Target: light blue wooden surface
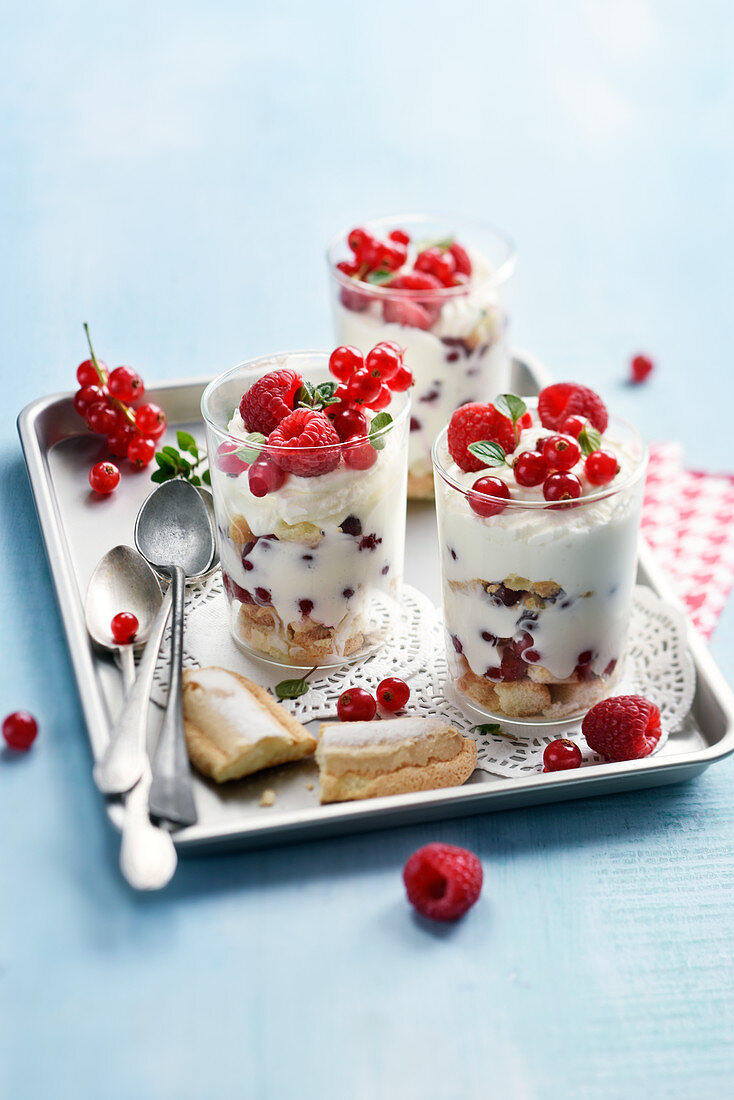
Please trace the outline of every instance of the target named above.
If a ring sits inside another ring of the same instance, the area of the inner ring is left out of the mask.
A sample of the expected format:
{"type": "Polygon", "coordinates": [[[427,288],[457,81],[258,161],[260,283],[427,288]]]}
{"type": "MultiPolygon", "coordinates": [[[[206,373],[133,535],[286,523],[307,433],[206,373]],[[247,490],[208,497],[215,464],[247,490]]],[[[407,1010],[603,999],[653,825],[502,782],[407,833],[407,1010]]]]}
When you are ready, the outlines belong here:
{"type": "MultiPolygon", "coordinates": [[[[733,761],[684,786],[255,853],[186,860],[163,896],[135,897],[117,876],[116,845],[92,785],[86,736],[13,424],[18,408],[42,393],[67,389],[83,353],[81,322],[87,320],[108,363],[131,362],[150,380],[218,371],[251,354],[331,342],[321,249],[334,230],[369,215],[402,208],[454,209],[490,219],[513,233],[521,255],[514,290],[514,340],[541,355],[555,375],[587,379],[652,439],[682,438],[693,466],[730,470],[733,324],[732,13],[724,3],[672,4],[661,0],[424,4],[160,3],[47,2],[7,11],[2,38],[2,263],[0,343],[5,414],[0,438],[2,713],[23,706],[39,715],[42,736],[29,756],[0,755],[0,1094],[5,1100],[262,1098],[715,1097],[730,1095],[732,1069],[733,761]],[[402,896],[401,865],[416,845],[438,838],[469,846],[483,858],[487,884],[477,908],[456,928],[426,928],[413,919],[402,896]],[[660,368],[644,391],[623,386],[627,356],[639,347],[653,351],[660,368]]],[[[734,653],[734,612],[730,603],[711,642],[712,652],[727,673],[734,653]]]]}

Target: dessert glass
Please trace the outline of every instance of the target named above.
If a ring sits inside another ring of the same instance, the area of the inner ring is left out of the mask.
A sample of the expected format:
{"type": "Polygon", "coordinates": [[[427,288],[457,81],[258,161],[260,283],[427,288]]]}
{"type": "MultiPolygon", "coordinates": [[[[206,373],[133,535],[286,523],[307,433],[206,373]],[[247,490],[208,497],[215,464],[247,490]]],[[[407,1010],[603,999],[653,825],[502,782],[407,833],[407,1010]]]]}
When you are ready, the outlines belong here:
{"type": "Polygon", "coordinates": [[[458,406],[468,402],[485,401],[508,388],[510,360],[507,342],[507,311],[504,297],[506,284],[515,267],[514,246],[496,230],[481,223],[453,216],[415,214],[386,217],[363,223],[367,230],[384,239],[393,229],[402,229],[423,246],[452,236],[468,250],[474,270],[467,285],[426,291],[399,290],[355,280],[338,269],[338,262],[352,258],[345,230],[333,240],[327,252],[336,342],[356,346],[364,355],[379,341],[394,341],[405,348],[404,362],[415,378],[409,452],[408,494],[412,499],[431,498],[435,489],[431,469],[431,447],[442,426],[458,406]],[[412,305],[427,306],[431,327],[419,328],[411,314],[412,305]]]}
{"type": "MultiPolygon", "coordinates": [[[[340,443],[340,464],[330,472],[307,478],[288,473],[281,487],[258,498],[249,490],[248,469],[238,458],[253,460],[254,453],[248,450],[238,409],[242,395],[261,375],[289,366],[315,385],[330,380],[327,353],[304,351],[264,357],[244,363],[213,380],[204,392],[202,400],[222,570],[233,638],[240,648],[275,663],[302,667],[336,665],[363,657],[394,634],[399,613],[405,538],[405,490],[410,400],[408,394],[395,394],[389,410],[394,421],[375,434],[374,463],[366,469],[354,469],[346,464],[345,452],[372,444],[340,443]]],[[[257,457],[277,462],[284,449],[265,444],[257,457]]],[[[324,448],[305,448],[299,454],[317,451],[324,448]]]]}
{"type": "Polygon", "coordinates": [[[605,449],[613,448],[623,467],[615,483],[572,501],[552,504],[544,500],[501,501],[502,511],[484,518],[470,507],[471,485],[481,474],[460,474],[448,453],[446,429],[437,439],[433,452],[447,656],[451,684],[457,701],[492,717],[535,725],[566,721],[580,715],[609,693],[622,668],[636,572],[637,547],[647,454],[639,434],[625,422],[611,416],[604,438],[605,449]]]}

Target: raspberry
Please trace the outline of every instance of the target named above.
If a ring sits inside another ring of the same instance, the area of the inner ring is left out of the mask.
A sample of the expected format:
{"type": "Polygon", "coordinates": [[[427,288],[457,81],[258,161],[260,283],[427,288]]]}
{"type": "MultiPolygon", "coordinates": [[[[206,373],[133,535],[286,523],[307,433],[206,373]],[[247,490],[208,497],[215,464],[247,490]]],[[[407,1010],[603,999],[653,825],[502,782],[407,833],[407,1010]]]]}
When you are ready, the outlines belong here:
{"type": "Polygon", "coordinates": [[[483,875],[481,863],[473,853],[456,846],[440,843],[431,843],[419,849],[408,859],[402,872],[409,902],[423,915],[433,919],[446,921],[458,919],[477,901],[482,887],[483,875]]]}
{"type": "Polygon", "coordinates": [[[429,329],[436,319],[435,315],[422,304],[416,301],[387,298],[383,305],[383,315],[386,322],[417,328],[425,330],[429,329]]]}
{"type": "Polygon", "coordinates": [[[267,436],[275,429],[280,422],[292,412],[295,394],[302,384],[302,377],[289,368],[271,372],[256,381],[241,399],[239,410],[248,431],[261,433],[267,436]]]}
{"type": "Polygon", "coordinates": [[[272,454],[272,458],[280,468],[298,476],[311,477],[333,471],[340,463],[339,437],[332,424],[323,413],[309,409],[299,409],[286,416],[270,434],[268,440],[268,447],[285,449],[272,454]]]}
{"type": "Polygon", "coordinates": [[[654,363],[651,358],[642,354],[637,354],[631,361],[631,381],[635,384],[643,383],[654,368],[654,363]]]}
{"type": "Polygon", "coordinates": [[[657,744],[661,734],[660,715],[659,708],[641,695],[611,697],[598,703],[586,714],[582,724],[582,731],[590,748],[604,756],[610,761],[619,761],[643,758],[651,753],[657,744]]]}
{"type": "Polygon", "coordinates": [[[479,441],[488,440],[501,444],[506,453],[511,453],[516,447],[515,436],[511,420],[498,412],[491,404],[470,403],[462,406],[453,413],[448,428],[448,448],[453,459],[464,471],[475,472],[487,468],[485,464],[468,451],[469,444],[479,441]]]}
{"type": "Polygon", "coordinates": [[[557,431],[561,429],[565,419],[573,414],[588,418],[596,429],[602,433],[606,430],[608,419],[606,407],[599,396],[590,388],[573,383],[556,383],[542,390],[538,399],[538,412],[543,426],[557,431]]]}

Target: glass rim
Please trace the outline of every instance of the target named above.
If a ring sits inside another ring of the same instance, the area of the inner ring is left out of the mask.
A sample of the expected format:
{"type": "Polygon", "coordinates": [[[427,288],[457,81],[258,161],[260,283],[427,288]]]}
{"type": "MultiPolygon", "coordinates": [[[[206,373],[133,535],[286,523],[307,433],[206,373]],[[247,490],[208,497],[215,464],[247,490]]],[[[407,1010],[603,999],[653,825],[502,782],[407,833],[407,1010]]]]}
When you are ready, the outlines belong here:
{"type": "MultiPolygon", "coordinates": [[[[300,349],[295,351],[277,352],[242,361],[219,375],[209,382],[202,394],[200,406],[204,424],[221,437],[223,442],[233,442],[238,448],[252,446],[243,437],[235,435],[215,422],[208,409],[209,400],[217,388],[232,378],[242,369],[252,369],[279,360],[290,360],[296,358],[321,358],[327,371],[330,353],[319,349],[300,349]]],[[[338,447],[340,451],[369,443],[373,439],[383,439],[395,428],[402,425],[409,415],[411,403],[410,389],[401,393],[395,393],[394,398],[403,398],[402,408],[393,417],[391,422],[378,429],[370,436],[357,436],[338,443],[317,446],[297,448],[299,452],[305,455],[322,452],[327,449],[334,449],[338,447]]],[[[264,454],[289,455],[293,453],[293,448],[268,444],[267,439],[259,448],[258,458],[264,454]]],[[[369,410],[377,416],[385,410],[369,410]]],[[[274,365],[273,369],[280,369],[274,365]]]]}
{"type": "MultiPolygon", "coordinates": [[[[633,487],[644,475],[648,464],[649,450],[636,427],[629,422],[615,415],[610,415],[609,422],[627,429],[634,437],[639,445],[640,453],[634,468],[620,484],[600,487],[597,492],[567,501],[552,502],[544,500],[509,499],[480,492],[462,484],[445,468],[438,454],[439,447],[447,437],[448,424],[444,425],[432,445],[431,453],[433,470],[439,474],[445,482],[464,496],[469,496],[473,491],[476,495],[503,504],[503,510],[508,508],[532,511],[561,510],[567,503],[575,508],[587,506],[616,495],[633,487]]],[[[485,471],[477,471],[475,476],[491,476],[492,467],[487,467],[485,471]]]]}
{"type": "MultiPolygon", "coordinates": [[[[479,231],[492,234],[505,248],[507,255],[502,262],[480,285],[492,288],[500,286],[509,280],[515,268],[517,257],[516,246],[509,236],[490,223],[461,215],[427,211],[418,213],[389,215],[368,219],[361,223],[366,228],[384,223],[437,222],[449,223],[454,222],[474,227],[479,231]]],[[[388,297],[410,300],[423,299],[443,301],[465,296],[477,285],[471,282],[455,287],[441,287],[428,290],[416,290],[359,282],[336,267],[335,252],[339,246],[346,243],[351,228],[344,228],[331,239],[326,249],[326,260],[331,275],[342,286],[352,289],[358,286],[362,292],[378,301],[388,297]]]]}

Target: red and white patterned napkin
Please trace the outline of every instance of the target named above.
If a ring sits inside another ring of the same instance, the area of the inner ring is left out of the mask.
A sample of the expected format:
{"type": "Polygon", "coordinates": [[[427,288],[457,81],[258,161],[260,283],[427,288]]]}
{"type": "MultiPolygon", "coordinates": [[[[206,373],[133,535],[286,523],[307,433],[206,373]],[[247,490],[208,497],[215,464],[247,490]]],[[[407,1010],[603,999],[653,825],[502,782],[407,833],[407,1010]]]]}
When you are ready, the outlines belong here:
{"type": "Polygon", "coordinates": [[[723,609],[734,581],[734,475],[716,475],[683,469],[682,463],[683,451],[681,443],[652,444],[643,507],[642,532],[661,565],[669,575],[695,626],[705,638],[709,638],[723,609]]]}

